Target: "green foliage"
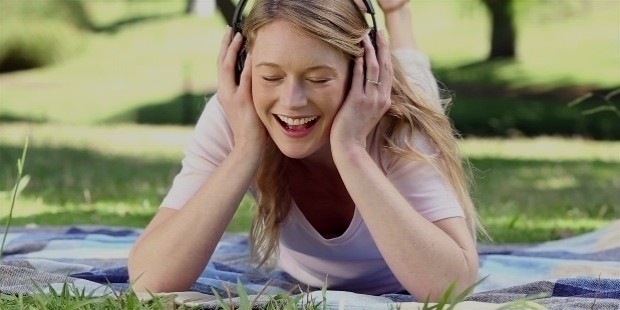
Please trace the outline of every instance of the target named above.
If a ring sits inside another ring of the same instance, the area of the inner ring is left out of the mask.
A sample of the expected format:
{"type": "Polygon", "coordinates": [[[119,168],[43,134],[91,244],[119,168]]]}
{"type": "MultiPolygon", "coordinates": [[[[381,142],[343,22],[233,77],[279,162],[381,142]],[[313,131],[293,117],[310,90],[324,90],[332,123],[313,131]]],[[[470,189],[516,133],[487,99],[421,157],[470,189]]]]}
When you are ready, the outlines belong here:
{"type": "Polygon", "coordinates": [[[33,283],[34,293],[25,295],[23,294],[0,294],[0,309],[7,310],[41,309],[50,310],[160,310],[177,309],[181,310],[190,308],[183,306],[174,308],[174,299],[175,295],[163,295],[165,296],[151,295],[151,301],[143,301],[131,290],[126,291],[121,293],[115,292],[110,288],[111,293],[101,296],[95,296],[94,291],[86,292],[84,288],[80,289],[74,284],[70,282],[64,282],[59,291],[49,284],[46,290],[33,283]]]}
{"type": "MultiPolygon", "coordinates": [[[[71,58],[80,53],[85,46],[84,42],[85,38],[84,34],[63,22],[56,20],[39,20],[35,19],[26,23],[17,20],[1,22],[2,30],[2,36],[0,36],[0,72],[6,72],[41,67],[58,63],[71,58]]],[[[23,3],[20,0],[15,2],[23,3]]],[[[32,1],[23,1],[27,3],[32,1]]]]}
{"type": "MultiPolygon", "coordinates": [[[[583,115],[591,115],[603,112],[610,112],[615,113],[616,117],[620,117],[620,111],[611,99],[620,94],[620,88],[610,91],[610,92],[602,97],[603,102],[601,105],[593,107],[583,111],[582,112],[583,115]]],[[[568,107],[573,107],[581,104],[594,96],[592,93],[588,93],[568,103],[568,107]]]]}
{"type": "Polygon", "coordinates": [[[457,294],[456,289],[456,283],[452,282],[441,295],[437,303],[431,304],[427,301],[424,304],[422,310],[453,310],[457,304],[461,302],[474,291],[475,287],[485,280],[488,276],[481,279],[475,283],[469,286],[462,291],[457,294]]]}
{"type": "MultiPolygon", "coordinates": [[[[47,225],[93,224],[144,227],[153,215],[179,169],[183,146],[192,131],[192,127],[174,127],[125,125],[121,126],[68,126],[49,124],[1,124],[0,129],[0,168],[0,190],[7,191],[13,188],[16,174],[15,165],[22,152],[24,137],[31,136],[28,152],[28,174],[31,178],[28,186],[22,193],[12,221],[16,225],[36,224],[47,225]]],[[[464,154],[468,156],[474,168],[474,201],[495,242],[537,242],[556,239],[593,230],[620,216],[618,189],[620,162],[617,151],[620,146],[619,142],[591,141],[576,139],[539,138],[506,140],[494,139],[466,139],[460,144],[464,154]]],[[[230,231],[247,231],[252,218],[251,199],[246,198],[229,226],[230,231]]],[[[0,223],[5,223],[10,199],[8,193],[0,196],[0,223]]]]}
{"type": "MultiPolygon", "coordinates": [[[[215,289],[212,290],[213,294],[216,298],[219,308],[225,310],[248,310],[255,309],[257,304],[258,299],[262,296],[268,298],[268,300],[262,309],[267,310],[320,310],[319,305],[313,300],[308,300],[304,301],[305,294],[289,295],[291,294],[278,294],[271,296],[263,295],[263,291],[269,283],[266,284],[262,291],[251,299],[241,281],[238,279],[236,287],[236,303],[232,301],[233,295],[229,287],[227,290],[227,298],[223,298],[215,289]]],[[[322,292],[325,292],[326,287],[324,287],[322,292]]]]}

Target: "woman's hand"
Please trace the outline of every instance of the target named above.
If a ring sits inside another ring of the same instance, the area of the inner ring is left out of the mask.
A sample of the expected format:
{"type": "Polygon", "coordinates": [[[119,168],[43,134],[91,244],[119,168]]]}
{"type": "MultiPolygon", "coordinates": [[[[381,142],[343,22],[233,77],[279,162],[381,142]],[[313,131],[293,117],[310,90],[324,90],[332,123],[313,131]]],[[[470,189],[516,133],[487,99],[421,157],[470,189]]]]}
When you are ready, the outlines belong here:
{"type": "Polygon", "coordinates": [[[232,29],[229,28],[222,41],[218,61],[219,81],[219,85],[217,93],[218,99],[222,106],[225,112],[233,133],[235,146],[246,146],[255,147],[259,151],[264,147],[267,136],[267,131],[257,115],[252,99],[251,82],[251,55],[248,53],[240,79],[239,85],[236,85],[235,78],[235,69],[238,52],[242,47],[243,41],[240,33],[232,37],[232,29]]]}
{"type": "Polygon", "coordinates": [[[410,1],[408,0],[378,0],[379,5],[382,10],[384,14],[388,14],[407,7],[406,4],[410,1]]]}
{"type": "MultiPolygon", "coordinates": [[[[385,15],[386,14],[391,13],[396,11],[402,8],[405,8],[407,3],[410,1],[408,0],[377,0],[379,4],[379,6],[385,15]]],[[[355,0],[355,1],[362,11],[366,12],[366,7],[364,4],[363,0],[355,0]]]]}
{"type": "Polygon", "coordinates": [[[382,33],[378,33],[377,38],[377,50],[376,52],[368,36],[363,41],[364,55],[356,59],[349,93],[338,111],[331,128],[330,141],[333,152],[339,147],[349,148],[359,146],[365,149],[367,137],[391,105],[391,93],[393,74],[391,59],[388,47],[382,33]],[[364,77],[364,67],[367,69],[364,77]]]}

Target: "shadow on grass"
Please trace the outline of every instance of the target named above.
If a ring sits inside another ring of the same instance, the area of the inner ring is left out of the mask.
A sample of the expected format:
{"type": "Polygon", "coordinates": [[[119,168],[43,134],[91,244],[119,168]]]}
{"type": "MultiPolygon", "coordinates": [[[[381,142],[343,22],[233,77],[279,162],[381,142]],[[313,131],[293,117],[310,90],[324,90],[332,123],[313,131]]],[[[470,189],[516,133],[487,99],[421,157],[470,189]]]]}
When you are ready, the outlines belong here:
{"type": "MultiPolygon", "coordinates": [[[[547,98],[480,95],[457,91],[453,98],[453,104],[450,108],[449,113],[458,131],[465,136],[498,137],[529,136],[547,135],[574,136],[608,140],[620,139],[620,122],[615,114],[608,112],[584,115],[584,111],[599,106],[605,101],[595,95],[577,106],[569,107],[568,102],[559,100],[551,100],[547,98]]],[[[147,103],[136,108],[122,112],[104,120],[103,123],[173,124],[186,125],[194,125],[198,119],[208,99],[213,96],[214,92],[203,94],[185,93],[164,101],[147,103]]]]}
{"type": "MultiPolygon", "coordinates": [[[[134,213],[111,212],[100,210],[83,211],[75,210],[69,211],[46,212],[28,216],[18,217],[14,217],[11,222],[11,227],[24,226],[30,224],[36,224],[40,226],[60,226],[83,225],[100,225],[122,227],[145,227],[152,218],[154,211],[150,212],[134,213]]],[[[7,220],[7,216],[0,218],[0,226],[4,225],[7,220]]]]}
{"type": "Polygon", "coordinates": [[[46,119],[42,118],[32,117],[28,117],[20,115],[16,115],[8,113],[0,113],[0,123],[22,122],[35,123],[39,124],[42,123],[46,123],[47,121],[46,119]]]}
{"type": "Polygon", "coordinates": [[[616,192],[620,184],[620,163],[613,162],[565,160],[540,160],[481,158],[469,158],[474,170],[474,202],[492,237],[498,242],[535,242],[563,238],[595,229],[602,223],[620,217],[620,195],[616,192]]]}
{"type": "Polygon", "coordinates": [[[482,212],[497,213],[504,215],[517,215],[523,212],[526,214],[551,218],[564,215],[568,212],[573,212],[588,218],[607,218],[612,219],[620,216],[620,211],[617,207],[620,203],[620,196],[617,191],[620,181],[620,163],[597,161],[506,159],[474,157],[469,159],[473,169],[475,188],[474,196],[481,205],[482,212]],[[606,209],[602,210],[605,205],[606,209]]]}
{"type": "Polygon", "coordinates": [[[549,100],[548,98],[500,96],[489,94],[479,94],[467,91],[456,91],[453,97],[453,104],[450,108],[449,113],[457,130],[465,136],[498,136],[502,137],[547,135],[576,136],[608,140],[620,140],[620,122],[618,122],[618,116],[610,112],[603,112],[584,116],[584,111],[600,106],[606,102],[596,95],[576,106],[568,107],[568,101],[558,100],[549,100]]]}
{"type": "Polygon", "coordinates": [[[499,95],[513,97],[530,98],[535,97],[556,100],[570,101],[589,92],[608,91],[617,88],[601,89],[589,85],[577,84],[569,78],[559,78],[544,85],[532,85],[532,81],[528,83],[530,78],[526,72],[520,68],[519,60],[503,59],[478,61],[453,67],[443,67],[438,64],[433,67],[433,71],[440,81],[446,83],[449,88],[473,94],[492,95],[499,95]],[[529,86],[516,86],[514,82],[520,80],[529,86]]]}
{"type": "MultiPolygon", "coordinates": [[[[178,172],[180,168],[180,161],[164,160],[107,155],[87,150],[65,147],[61,148],[29,146],[24,173],[30,175],[30,182],[20,197],[29,198],[35,200],[40,199],[43,203],[62,206],[97,204],[95,203],[132,205],[140,207],[145,205],[154,207],[158,206],[169,187],[173,178],[178,172]]],[[[7,167],[0,172],[0,190],[8,190],[13,186],[16,173],[16,163],[22,151],[22,147],[13,147],[1,145],[0,150],[0,166],[7,167]]]]}
{"type": "Polygon", "coordinates": [[[95,32],[104,33],[117,33],[125,28],[139,24],[145,22],[159,21],[173,18],[178,17],[183,15],[181,12],[173,14],[167,14],[144,16],[137,16],[114,22],[104,26],[91,26],[91,30],[95,32]]]}
{"type": "Polygon", "coordinates": [[[125,122],[143,124],[167,124],[190,125],[194,125],[197,121],[207,101],[215,93],[211,92],[206,94],[198,94],[186,93],[165,101],[146,104],[131,110],[122,112],[103,121],[105,123],[114,123],[125,122]]]}
{"type": "MultiPolygon", "coordinates": [[[[539,241],[564,237],[566,227],[554,224],[556,220],[577,221],[597,220],[602,221],[620,217],[620,198],[616,192],[620,184],[620,164],[616,162],[586,161],[508,159],[502,158],[470,158],[475,170],[475,202],[483,218],[494,218],[489,228],[492,235],[500,242],[539,241]]],[[[140,226],[146,223],[156,210],[171,184],[180,167],[180,161],[108,155],[76,148],[59,148],[30,146],[25,171],[32,178],[21,197],[30,201],[40,201],[43,206],[53,206],[49,211],[15,219],[16,225],[34,223],[44,225],[96,224],[122,226],[140,226]]],[[[4,168],[0,172],[0,190],[8,190],[14,185],[15,163],[21,154],[21,147],[0,146],[0,166],[4,168]]],[[[234,230],[248,230],[251,210],[247,205],[239,210],[230,228],[234,230]]]]}
{"type": "MultiPolygon", "coordinates": [[[[148,159],[133,157],[107,155],[92,151],[75,148],[61,148],[29,146],[24,173],[30,176],[30,181],[18,199],[37,201],[37,214],[12,218],[12,225],[18,226],[33,223],[40,225],[66,225],[87,224],[144,227],[153,216],[171,185],[174,177],[180,169],[180,160],[148,159]]],[[[17,159],[21,156],[22,148],[0,145],[0,187],[0,191],[7,191],[14,185],[17,159]]],[[[250,202],[246,199],[230,224],[228,229],[232,231],[248,231],[251,220],[250,202]]],[[[0,227],[6,223],[7,214],[0,214],[0,227]]],[[[8,205],[2,205],[1,211],[8,211],[8,205]]]]}

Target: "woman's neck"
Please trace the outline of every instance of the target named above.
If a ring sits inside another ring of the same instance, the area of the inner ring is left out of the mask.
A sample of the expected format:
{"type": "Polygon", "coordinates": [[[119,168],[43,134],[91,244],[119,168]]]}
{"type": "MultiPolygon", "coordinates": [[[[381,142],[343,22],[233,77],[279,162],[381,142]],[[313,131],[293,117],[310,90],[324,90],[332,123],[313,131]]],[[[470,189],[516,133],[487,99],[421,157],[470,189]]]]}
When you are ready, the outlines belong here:
{"type": "Polygon", "coordinates": [[[296,159],[291,159],[294,163],[304,168],[309,170],[311,169],[315,171],[320,170],[329,170],[336,169],[335,163],[334,163],[329,143],[311,155],[304,158],[296,159]]]}

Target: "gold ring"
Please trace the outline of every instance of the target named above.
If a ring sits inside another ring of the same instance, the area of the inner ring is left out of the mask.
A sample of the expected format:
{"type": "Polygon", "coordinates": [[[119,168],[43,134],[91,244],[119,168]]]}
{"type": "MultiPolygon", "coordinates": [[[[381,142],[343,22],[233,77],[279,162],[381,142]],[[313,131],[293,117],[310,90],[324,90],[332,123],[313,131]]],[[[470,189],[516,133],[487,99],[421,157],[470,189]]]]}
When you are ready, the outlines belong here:
{"type": "Polygon", "coordinates": [[[381,82],[379,81],[375,81],[370,79],[366,79],[366,81],[368,81],[370,83],[377,85],[381,85],[381,82]]]}

